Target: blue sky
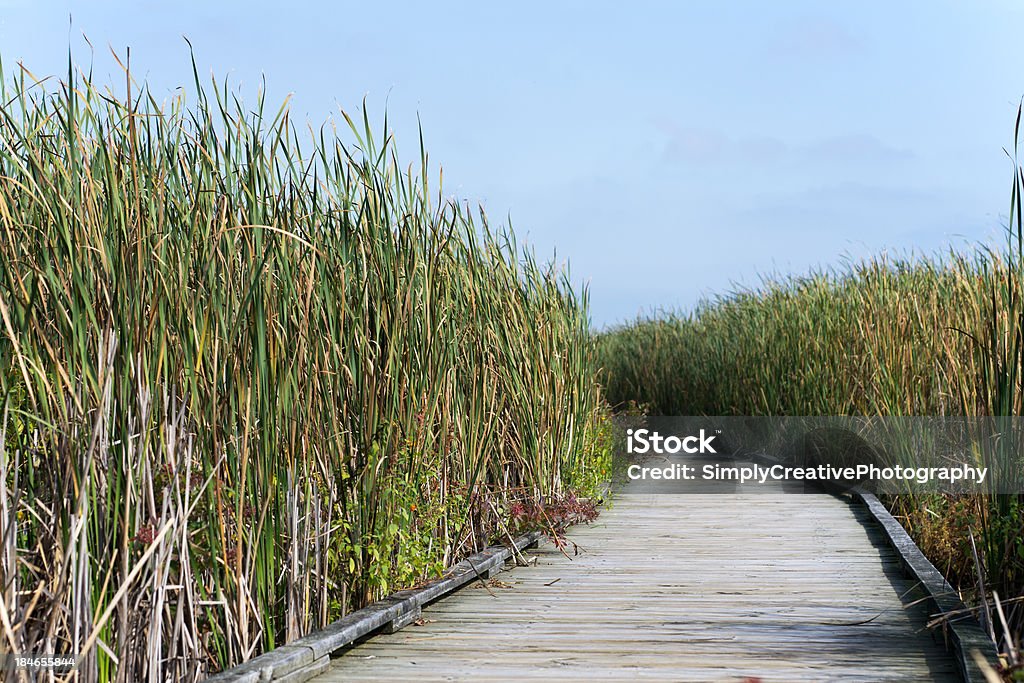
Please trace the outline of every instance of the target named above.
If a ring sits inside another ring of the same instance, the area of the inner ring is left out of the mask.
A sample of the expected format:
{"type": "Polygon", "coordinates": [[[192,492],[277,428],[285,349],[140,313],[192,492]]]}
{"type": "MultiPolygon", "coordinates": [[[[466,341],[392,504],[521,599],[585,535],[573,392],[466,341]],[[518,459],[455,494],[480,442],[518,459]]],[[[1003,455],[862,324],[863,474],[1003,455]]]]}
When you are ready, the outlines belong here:
{"type": "Polygon", "coordinates": [[[355,113],[365,97],[373,120],[381,121],[386,105],[400,147],[411,162],[417,155],[416,115],[421,117],[432,162],[443,165],[446,192],[483,205],[494,223],[507,221],[543,257],[569,260],[575,281],[589,283],[594,321],[603,326],[660,308],[690,309],[700,298],[758,283],[760,275],[842,265],[844,258],[1000,241],[1008,207],[1011,165],[1001,149],[1012,144],[1014,114],[1024,90],[1023,9],[1014,2],[752,2],[288,3],[31,2],[0,0],[0,52],[7,70],[20,60],[37,75],[65,73],[68,47],[81,65],[93,61],[100,80],[124,81],[108,54],[131,46],[133,70],[160,95],[190,81],[188,35],[201,71],[229,77],[246,98],[253,98],[263,75],[272,104],[292,93],[292,113],[318,124],[343,109],[355,113]],[[91,56],[82,34],[97,48],[91,56]]]}

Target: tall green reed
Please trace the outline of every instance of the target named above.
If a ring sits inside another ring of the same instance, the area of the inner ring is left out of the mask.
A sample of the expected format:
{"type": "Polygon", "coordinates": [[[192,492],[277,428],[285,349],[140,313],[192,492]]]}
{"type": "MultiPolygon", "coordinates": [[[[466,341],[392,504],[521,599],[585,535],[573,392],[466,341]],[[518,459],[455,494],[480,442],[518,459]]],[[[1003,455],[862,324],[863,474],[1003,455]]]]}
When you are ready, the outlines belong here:
{"type": "Polygon", "coordinates": [[[463,554],[503,536],[509,501],[591,492],[605,473],[586,295],[574,291],[565,272],[544,265],[432,183],[423,139],[417,165],[401,164],[386,123],[375,135],[367,115],[303,132],[284,107],[270,109],[261,93],[250,111],[225,83],[204,85],[196,72],[192,104],[183,93],[162,104],[126,71],[125,94],[102,88],[69,66],[65,81],[38,81],[24,69],[0,80],[0,515],[1,652],[66,652],[80,656],[80,680],[196,679],[301,635],[393,589],[423,581],[463,554]]]}

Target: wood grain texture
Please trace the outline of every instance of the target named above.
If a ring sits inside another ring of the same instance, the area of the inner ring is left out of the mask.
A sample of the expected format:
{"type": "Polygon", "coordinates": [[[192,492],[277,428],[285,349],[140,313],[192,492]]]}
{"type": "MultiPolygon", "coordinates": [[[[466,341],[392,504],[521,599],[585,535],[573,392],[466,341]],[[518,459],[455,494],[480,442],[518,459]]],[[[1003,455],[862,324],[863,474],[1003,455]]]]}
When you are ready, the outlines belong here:
{"type": "Polygon", "coordinates": [[[316,682],[321,683],[348,681],[558,680],[773,681],[927,681],[959,679],[954,661],[924,627],[924,608],[908,606],[919,595],[863,507],[826,494],[738,494],[732,495],[619,495],[594,525],[572,529],[567,556],[547,542],[528,554],[537,564],[505,570],[485,589],[478,582],[422,610],[425,622],[393,634],[375,636],[345,651],[316,682]]]}

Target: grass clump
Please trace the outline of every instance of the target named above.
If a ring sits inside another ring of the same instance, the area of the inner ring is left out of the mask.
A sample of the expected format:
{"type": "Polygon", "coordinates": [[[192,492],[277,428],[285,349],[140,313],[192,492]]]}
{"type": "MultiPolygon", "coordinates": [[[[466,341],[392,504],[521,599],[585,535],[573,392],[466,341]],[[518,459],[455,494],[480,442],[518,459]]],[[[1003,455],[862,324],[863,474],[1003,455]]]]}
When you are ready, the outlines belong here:
{"type": "Polygon", "coordinates": [[[286,109],[268,110],[261,95],[250,111],[224,84],[205,86],[195,76],[195,95],[161,103],[128,75],[121,95],[70,69],[63,82],[38,81],[24,70],[0,79],[0,585],[3,622],[0,652],[77,653],[81,680],[195,680],[297,637],[392,590],[430,578],[461,555],[506,536],[512,506],[594,493],[608,466],[585,295],[574,292],[565,273],[541,263],[433,185],[422,141],[416,165],[400,164],[386,122],[376,138],[365,114],[338,132],[329,126],[303,133],[286,109]]]}

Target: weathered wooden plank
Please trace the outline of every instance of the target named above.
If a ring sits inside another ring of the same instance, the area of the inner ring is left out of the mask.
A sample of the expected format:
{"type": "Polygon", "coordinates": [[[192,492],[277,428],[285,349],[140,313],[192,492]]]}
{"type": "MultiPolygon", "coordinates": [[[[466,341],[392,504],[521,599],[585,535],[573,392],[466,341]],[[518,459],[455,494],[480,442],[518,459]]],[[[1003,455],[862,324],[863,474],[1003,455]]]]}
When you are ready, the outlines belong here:
{"type": "Polygon", "coordinates": [[[490,591],[472,588],[422,610],[423,623],[393,635],[377,636],[346,651],[317,682],[382,680],[618,680],[640,678],[687,681],[738,680],[748,677],[769,681],[958,680],[956,664],[932,635],[921,631],[928,610],[908,604],[914,599],[913,583],[902,574],[900,562],[875,529],[864,526],[870,515],[831,495],[629,495],[620,496],[594,525],[574,529],[568,537],[580,548],[567,547],[565,554],[545,543],[527,556],[534,564],[505,571],[490,591]]]}

